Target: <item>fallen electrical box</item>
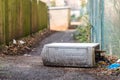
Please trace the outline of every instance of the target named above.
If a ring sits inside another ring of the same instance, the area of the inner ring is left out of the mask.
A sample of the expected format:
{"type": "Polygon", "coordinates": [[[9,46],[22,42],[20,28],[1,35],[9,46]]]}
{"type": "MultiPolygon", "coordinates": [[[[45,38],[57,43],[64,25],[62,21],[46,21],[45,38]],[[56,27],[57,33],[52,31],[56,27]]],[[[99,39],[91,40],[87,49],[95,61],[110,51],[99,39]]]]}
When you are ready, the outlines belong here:
{"type": "Polygon", "coordinates": [[[98,49],[99,49],[99,43],[52,43],[50,44],[46,44],[43,49],[41,54],[43,62],[44,65],[49,66],[62,66],[77,67],[93,67],[95,64],[95,50],[98,49]]]}

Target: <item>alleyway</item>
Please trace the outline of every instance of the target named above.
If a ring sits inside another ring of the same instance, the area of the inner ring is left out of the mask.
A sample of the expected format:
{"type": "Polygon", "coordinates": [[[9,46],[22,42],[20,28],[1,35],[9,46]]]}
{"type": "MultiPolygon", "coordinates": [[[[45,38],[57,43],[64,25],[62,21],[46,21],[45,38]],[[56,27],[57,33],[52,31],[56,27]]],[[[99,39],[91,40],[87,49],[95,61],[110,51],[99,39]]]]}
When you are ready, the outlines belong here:
{"type": "Polygon", "coordinates": [[[44,45],[45,44],[55,42],[74,42],[73,38],[73,34],[75,30],[69,30],[67,31],[63,32],[65,31],[61,32],[57,32],[54,34],[46,38],[41,42],[40,42],[38,47],[36,48],[35,52],[32,52],[29,54],[34,55],[40,55],[40,53],[42,49],[42,48],[44,45]]]}
{"type": "Polygon", "coordinates": [[[44,44],[50,43],[53,42],[74,42],[73,37],[74,30],[67,30],[69,31],[61,32],[57,32],[48,37],[41,42],[37,43],[40,45],[33,51],[29,53],[31,54],[28,56],[17,56],[15,57],[9,56],[2,58],[1,56],[0,61],[0,80],[120,80],[120,77],[103,75],[99,75],[95,72],[91,72],[96,69],[92,68],[92,69],[77,68],[73,68],[57,67],[49,67],[43,66],[41,58],[40,53],[44,44]]]}

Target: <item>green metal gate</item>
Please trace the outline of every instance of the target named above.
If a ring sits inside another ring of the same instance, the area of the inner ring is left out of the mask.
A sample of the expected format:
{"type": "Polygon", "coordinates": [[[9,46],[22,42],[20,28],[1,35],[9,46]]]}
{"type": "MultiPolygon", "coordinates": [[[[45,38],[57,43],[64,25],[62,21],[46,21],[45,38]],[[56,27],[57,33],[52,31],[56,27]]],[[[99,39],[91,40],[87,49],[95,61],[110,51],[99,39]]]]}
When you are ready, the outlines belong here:
{"type": "Polygon", "coordinates": [[[101,43],[101,47],[102,49],[107,51],[108,54],[112,54],[116,55],[120,57],[120,35],[119,37],[120,31],[120,1],[118,0],[88,0],[88,6],[89,6],[88,8],[90,17],[90,21],[92,25],[91,36],[92,36],[91,40],[92,38],[92,42],[97,42],[101,43]]]}

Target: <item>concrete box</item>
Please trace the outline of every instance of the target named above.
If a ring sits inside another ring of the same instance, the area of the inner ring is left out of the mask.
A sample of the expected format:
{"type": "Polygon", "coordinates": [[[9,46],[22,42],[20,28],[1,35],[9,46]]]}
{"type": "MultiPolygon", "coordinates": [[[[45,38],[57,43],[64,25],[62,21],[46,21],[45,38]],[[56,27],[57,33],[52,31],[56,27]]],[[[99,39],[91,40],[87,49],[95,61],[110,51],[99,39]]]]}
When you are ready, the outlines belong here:
{"type": "Polygon", "coordinates": [[[43,49],[41,54],[43,62],[44,65],[49,66],[64,66],[79,67],[93,67],[95,64],[95,49],[99,49],[99,43],[53,43],[49,44],[46,44],[43,49]]]}

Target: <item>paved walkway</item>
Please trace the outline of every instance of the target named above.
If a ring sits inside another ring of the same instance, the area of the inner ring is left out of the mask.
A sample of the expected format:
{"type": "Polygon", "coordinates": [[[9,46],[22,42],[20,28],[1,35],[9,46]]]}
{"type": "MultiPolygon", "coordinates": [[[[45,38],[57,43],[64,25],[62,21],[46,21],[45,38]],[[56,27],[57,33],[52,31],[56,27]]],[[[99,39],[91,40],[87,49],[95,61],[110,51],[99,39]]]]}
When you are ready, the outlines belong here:
{"type": "Polygon", "coordinates": [[[32,52],[29,54],[34,55],[40,55],[40,51],[41,52],[44,45],[49,43],[56,42],[75,42],[73,39],[73,32],[74,34],[75,30],[69,30],[67,31],[57,32],[50,36],[46,38],[41,42],[39,42],[39,46],[36,48],[35,52],[32,52]]]}
{"type": "Polygon", "coordinates": [[[55,67],[49,67],[43,66],[42,61],[40,55],[43,45],[48,43],[55,42],[74,42],[73,38],[72,38],[74,31],[75,30],[67,30],[69,31],[61,32],[57,32],[48,37],[41,42],[39,42],[39,46],[33,50],[30,54],[32,56],[14,56],[16,57],[9,56],[2,58],[1,56],[0,61],[0,80],[120,80],[120,78],[111,76],[97,76],[97,74],[91,73],[90,69],[75,68],[55,67]]]}

